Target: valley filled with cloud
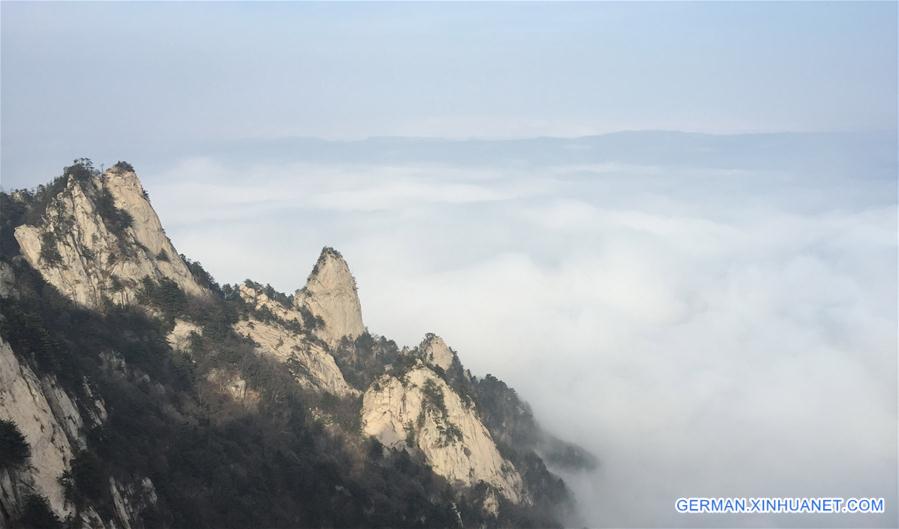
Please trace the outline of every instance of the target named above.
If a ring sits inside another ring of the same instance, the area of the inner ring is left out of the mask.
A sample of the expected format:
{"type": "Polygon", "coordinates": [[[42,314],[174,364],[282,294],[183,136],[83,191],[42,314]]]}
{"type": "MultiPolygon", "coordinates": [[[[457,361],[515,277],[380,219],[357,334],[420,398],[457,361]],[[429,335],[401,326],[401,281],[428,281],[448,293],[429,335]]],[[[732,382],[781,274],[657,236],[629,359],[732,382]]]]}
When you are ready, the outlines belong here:
{"type": "Polygon", "coordinates": [[[578,498],[584,522],[604,526],[763,526],[768,524],[816,526],[883,525],[896,510],[888,501],[886,515],[694,516],[675,514],[673,501],[680,496],[896,496],[896,187],[891,134],[871,135],[862,142],[854,134],[713,136],[670,133],[634,133],[572,140],[493,141],[379,140],[325,143],[333,156],[297,156],[288,148],[269,164],[264,156],[212,155],[185,157],[142,175],[147,189],[176,246],[224,282],[242,282],[247,272],[289,294],[304,284],[309,264],[324,244],[340,248],[356,276],[368,329],[406,344],[416,344],[427,331],[441,334],[477,376],[498,372],[532,404],[540,422],[594,451],[602,463],[596,473],[566,475],[578,498]]]}

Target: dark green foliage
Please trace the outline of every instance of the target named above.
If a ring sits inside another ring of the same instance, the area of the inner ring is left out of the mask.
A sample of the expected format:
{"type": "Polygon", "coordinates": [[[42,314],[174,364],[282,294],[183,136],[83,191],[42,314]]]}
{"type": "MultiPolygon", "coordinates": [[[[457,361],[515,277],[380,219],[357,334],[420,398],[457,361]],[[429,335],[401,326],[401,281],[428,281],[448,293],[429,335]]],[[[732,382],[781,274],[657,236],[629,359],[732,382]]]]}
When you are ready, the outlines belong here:
{"type": "Polygon", "coordinates": [[[4,192],[0,192],[0,258],[9,258],[20,253],[19,245],[14,236],[14,232],[16,227],[24,223],[24,218],[28,207],[24,201],[15,199],[12,195],[4,192]]]}
{"type": "Polygon", "coordinates": [[[384,455],[385,448],[376,438],[372,437],[367,439],[368,449],[367,456],[370,461],[376,462],[382,459],[384,455]]]}
{"type": "Polygon", "coordinates": [[[41,246],[40,257],[41,261],[54,266],[60,264],[61,260],[61,256],[57,247],[57,233],[50,231],[41,232],[41,246]]]}
{"type": "Polygon", "coordinates": [[[509,387],[503,382],[489,374],[482,379],[478,379],[475,384],[480,415],[485,424],[494,436],[505,443],[514,446],[532,447],[540,440],[540,431],[529,405],[519,399],[515,390],[509,387]]]}
{"type": "Polygon", "coordinates": [[[55,514],[50,507],[48,500],[44,497],[36,494],[31,494],[25,500],[21,515],[12,526],[16,529],[63,529],[64,525],[55,514]]]}
{"type": "Polygon", "coordinates": [[[462,441],[463,437],[461,429],[454,423],[447,421],[442,426],[441,424],[440,432],[443,438],[444,444],[453,444],[462,441]]]}
{"type": "Polygon", "coordinates": [[[100,186],[96,190],[94,198],[94,204],[97,211],[109,231],[121,240],[125,237],[126,231],[133,223],[133,219],[129,212],[115,206],[113,197],[110,191],[104,187],[100,186]]]}
{"type": "Polygon", "coordinates": [[[100,172],[95,167],[92,161],[87,158],[81,158],[74,160],[72,165],[64,168],[63,176],[67,178],[71,178],[81,183],[89,182],[94,178],[100,175],[100,172]]]}
{"type": "Polygon", "coordinates": [[[168,255],[165,251],[166,250],[161,250],[157,253],[156,258],[157,260],[166,262],[170,262],[170,259],[168,255]]]}
{"type": "Polygon", "coordinates": [[[47,330],[44,318],[46,314],[38,304],[18,301],[12,298],[0,298],[0,311],[4,316],[0,321],[0,334],[18,354],[34,362],[41,371],[59,374],[63,382],[70,380],[69,369],[73,367],[74,359],[70,354],[65,343],[47,330]]]}
{"type": "Polygon", "coordinates": [[[125,161],[117,161],[111,168],[115,170],[120,171],[134,172],[134,167],[129,163],[125,161]]]}
{"type": "Polygon", "coordinates": [[[425,383],[422,389],[424,397],[424,408],[429,409],[437,415],[445,417],[447,414],[447,409],[445,404],[443,392],[440,388],[434,381],[429,379],[425,381],[425,383]]]}
{"type": "Polygon", "coordinates": [[[207,288],[214,293],[221,297],[223,296],[222,290],[211,274],[207,272],[199,261],[193,261],[182,254],[180,256],[188,268],[197,283],[207,288]]]}
{"type": "Polygon", "coordinates": [[[236,301],[239,297],[239,290],[236,284],[233,286],[226,283],[221,286],[222,290],[224,301],[236,301]]]}
{"type": "Polygon", "coordinates": [[[264,285],[246,278],[244,282],[246,286],[258,292],[265,294],[270,299],[278,303],[286,309],[293,309],[292,298],[286,294],[278,291],[269,284],[264,285]]]}
{"type": "MultiPolygon", "coordinates": [[[[519,399],[515,391],[503,382],[488,374],[485,378],[474,381],[478,407],[482,420],[496,442],[501,454],[515,465],[535,500],[536,512],[557,517],[566,510],[572,508],[569,492],[563,480],[551,473],[536,452],[552,452],[564,446],[569,448],[568,454],[579,454],[579,458],[569,461],[568,469],[585,470],[593,468],[596,464],[594,457],[579,447],[559,440],[543,431],[536,422],[529,405],[519,399]]],[[[506,517],[512,519],[522,516],[521,508],[506,506],[506,517]]]]}
{"type": "Polygon", "coordinates": [[[71,469],[64,472],[60,480],[64,490],[67,501],[80,510],[90,504],[108,514],[112,513],[112,500],[110,495],[109,478],[105,465],[90,451],[79,451],[71,462],[71,469]]]}
{"type": "Polygon", "coordinates": [[[595,456],[579,446],[553,437],[545,433],[541,448],[541,452],[545,460],[549,463],[555,466],[572,470],[594,470],[599,464],[595,456]]]}
{"type": "Polygon", "coordinates": [[[311,314],[313,313],[305,306],[301,306],[297,309],[302,317],[304,327],[312,330],[317,329],[324,327],[324,320],[319,316],[311,314]]]}
{"type": "Polygon", "coordinates": [[[345,339],[332,351],[335,361],[349,384],[358,389],[364,390],[390,366],[396,372],[396,367],[407,356],[402,354],[394,341],[381,337],[375,338],[366,331],[354,340],[345,339]]]}
{"type": "Polygon", "coordinates": [[[515,391],[497,378],[489,374],[482,379],[475,381],[478,406],[482,419],[495,438],[510,447],[515,447],[523,453],[539,449],[551,463],[572,470],[590,470],[595,468],[598,464],[594,456],[579,446],[558,439],[544,432],[538,425],[528,404],[520,400],[515,391]]]}
{"type": "Polygon", "coordinates": [[[410,422],[404,426],[405,433],[406,431],[405,442],[407,447],[414,447],[416,442],[415,435],[415,426],[410,422]]]}
{"type": "Polygon", "coordinates": [[[175,364],[177,358],[170,355],[163,330],[158,322],[149,319],[138,310],[130,307],[112,307],[102,314],[79,307],[59,294],[56,289],[45,284],[35,271],[22,262],[12,262],[17,281],[17,288],[24,294],[19,298],[0,298],[0,337],[7,341],[18,356],[32,363],[39,372],[53,374],[72,395],[81,395],[85,389],[81,375],[94,373],[102,363],[101,353],[111,351],[127,360],[134,368],[143,370],[166,384],[178,385],[180,380],[169,375],[179,369],[175,364]]]}
{"type": "Polygon", "coordinates": [[[264,306],[257,308],[252,308],[242,304],[243,315],[250,316],[259,321],[279,326],[289,331],[299,334],[305,334],[304,328],[297,320],[293,319],[284,320],[276,316],[268,307],[264,306]]]}
{"type": "Polygon", "coordinates": [[[148,277],[142,279],[142,286],[138,295],[139,301],[143,304],[150,305],[158,308],[171,320],[184,314],[188,303],[187,295],[183,291],[174,281],[168,278],[163,278],[158,281],[154,281],[148,277]]]}
{"type": "Polygon", "coordinates": [[[292,304],[291,303],[291,298],[285,294],[277,291],[269,284],[265,285],[264,293],[271,299],[279,303],[283,306],[290,308],[292,304]]]}
{"type": "Polygon", "coordinates": [[[27,462],[30,456],[30,448],[26,440],[14,422],[6,420],[0,420],[0,470],[7,469],[13,469],[21,467],[27,462]]]}

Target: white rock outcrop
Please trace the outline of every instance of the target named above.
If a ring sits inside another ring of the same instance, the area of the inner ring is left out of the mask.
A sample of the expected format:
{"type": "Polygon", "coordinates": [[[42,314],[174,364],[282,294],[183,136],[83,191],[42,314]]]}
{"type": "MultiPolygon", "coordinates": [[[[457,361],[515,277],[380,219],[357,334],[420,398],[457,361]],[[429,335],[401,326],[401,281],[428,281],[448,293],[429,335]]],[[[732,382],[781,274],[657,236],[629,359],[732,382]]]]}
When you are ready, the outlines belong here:
{"type": "Polygon", "coordinates": [[[185,352],[189,350],[191,339],[191,335],[195,333],[202,336],[202,328],[196,324],[186,320],[179,319],[175,319],[175,323],[173,328],[166,337],[167,342],[173,350],[185,352]]]}
{"type": "Polygon", "coordinates": [[[256,310],[262,310],[271,312],[277,318],[287,322],[292,321],[296,321],[300,324],[304,323],[298,310],[294,306],[290,305],[286,306],[282,303],[268,296],[263,289],[258,288],[249,282],[245,282],[238,287],[238,292],[243,301],[252,307],[256,310]]]}
{"type": "MultiPolygon", "coordinates": [[[[6,342],[0,339],[0,419],[12,421],[24,437],[30,448],[30,457],[27,465],[18,470],[0,470],[0,508],[8,515],[21,514],[22,505],[28,495],[34,493],[46,497],[51,508],[61,520],[74,513],[74,507],[66,501],[60,478],[70,467],[76,451],[88,447],[85,435],[86,426],[97,426],[107,419],[106,403],[96,397],[88,384],[84,381],[82,401],[86,405],[82,412],[69,395],[52,376],[39,376],[26,364],[20,361],[6,342]]],[[[144,477],[138,482],[125,485],[110,478],[110,490],[115,502],[113,519],[102,520],[93,506],[87,505],[80,513],[81,526],[96,529],[131,528],[134,520],[138,520],[144,507],[157,501],[155,487],[149,478],[144,477]]],[[[4,526],[3,513],[0,513],[0,527],[4,526]]]]}
{"type": "Polygon", "coordinates": [[[315,340],[289,330],[274,322],[264,322],[254,319],[238,321],[234,326],[235,331],[256,343],[260,352],[267,354],[294,368],[297,381],[308,388],[323,390],[339,396],[358,395],[358,391],[347,384],[333,357],[315,340]]]}
{"type": "Polygon", "coordinates": [[[521,477],[513,464],[501,456],[489,432],[479,418],[475,409],[465,404],[460,396],[439,376],[426,366],[420,364],[400,377],[385,375],[372,384],[363,396],[362,425],[365,433],[376,438],[384,445],[393,448],[411,448],[410,443],[419,449],[435,472],[451,482],[471,486],[481,482],[488,484],[513,503],[528,502],[521,477]]]}
{"type": "Polygon", "coordinates": [[[35,490],[48,498],[52,510],[64,517],[72,512],[71,506],[66,504],[59,478],[69,467],[75,449],[83,446],[84,441],[81,432],[82,420],[74,404],[64,392],[51,380],[42,381],[27,365],[20,363],[7,343],[0,339],[0,419],[13,421],[31,448],[31,468],[26,474],[35,490]]]}
{"type": "Polygon", "coordinates": [[[294,302],[297,309],[306,308],[313,316],[321,319],[322,325],[314,330],[316,335],[331,346],[336,345],[344,336],[354,339],[364,332],[360,303],[355,280],[341,254],[334,249],[325,247],[322,251],[319,258],[310,275],[304,288],[295,293],[294,302]]]}
{"type": "Polygon", "coordinates": [[[102,175],[83,180],[70,176],[63,190],[50,200],[39,226],[23,225],[16,228],[15,237],[25,258],[47,281],[76,302],[91,308],[101,308],[107,299],[120,304],[135,303],[143,277],[155,279],[169,278],[190,295],[206,295],[206,290],[197,283],[166,235],[155,212],[147,199],[137,175],[129,170],[115,167],[102,175]],[[132,219],[130,226],[115,230],[100,212],[110,210],[108,203],[110,196],[115,207],[127,213],[132,219]]]}
{"type": "Polygon", "coordinates": [[[425,361],[433,366],[439,367],[445,371],[447,371],[451,368],[455,354],[447,345],[441,337],[428,333],[424,341],[420,344],[419,349],[425,361]]]}
{"type": "Polygon", "coordinates": [[[110,529],[131,529],[135,528],[134,520],[139,520],[142,513],[145,509],[157,503],[158,497],[154,484],[150,479],[145,477],[141,481],[128,485],[124,485],[111,476],[109,482],[110,493],[113,500],[113,506],[115,517],[114,523],[110,523],[110,529]]]}

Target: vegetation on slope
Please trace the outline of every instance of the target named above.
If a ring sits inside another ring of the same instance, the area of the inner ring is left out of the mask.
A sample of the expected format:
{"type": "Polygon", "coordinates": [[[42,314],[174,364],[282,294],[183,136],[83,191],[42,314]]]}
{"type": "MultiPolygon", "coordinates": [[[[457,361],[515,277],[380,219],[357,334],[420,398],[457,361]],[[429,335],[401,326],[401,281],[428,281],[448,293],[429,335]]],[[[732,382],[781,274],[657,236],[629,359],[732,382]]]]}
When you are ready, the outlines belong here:
{"type": "MultiPolygon", "coordinates": [[[[53,375],[87,417],[95,398],[102,399],[109,414],[103,424],[88,426],[86,448],[78,452],[63,479],[68,501],[79,511],[90,505],[108,520],[115,506],[107,482],[134,483],[147,476],[154,482],[159,501],[142,507],[136,527],[431,527],[484,526],[545,527],[557,525],[556,505],[567,497],[563,482],[548,472],[534,452],[517,447],[522,437],[508,428],[507,409],[491,401],[504,393],[465,374],[457,359],[449,370],[436,372],[471,405],[477,407],[504,454],[518,467],[538,505],[517,507],[502,501],[498,519],[486,514],[480,506],[489,491],[483,486],[462,490],[453,488],[415,455],[403,450],[389,450],[359,432],[359,397],[341,398],[302,389],[290,367],[257,354],[253,343],[234,332],[232,325],[242,318],[267,318],[254,307],[249,307],[230,285],[219,286],[200,263],[184,259],[194,277],[215,295],[201,299],[186,295],[173,281],[144,279],[139,307],[110,305],[102,312],[87,310],[64,298],[21,258],[12,233],[16,226],[38,220],[68,179],[95,179],[96,169],[81,160],[52,183],[33,192],[0,193],[0,260],[15,273],[17,296],[0,298],[0,336],[11,345],[17,356],[41,375],[53,375]],[[258,404],[250,408],[223,395],[208,378],[216,370],[237,373],[259,396],[258,404]],[[165,341],[177,318],[192,321],[203,330],[192,335],[188,352],[174,351],[165,341]]],[[[417,351],[400,351],[395,342],[366,333],[354,340],[344,339],[333,355],[348,384],[364,391],[379,376],[388,372],[401,375],[421,360],[417,351]]],[[[0,468],[23,464],[23,452],[15,432],[0,425],[0,468]]],[[[56,520],[43,499],[35,496],[26,507],[36,526],[56,527],[74,522],[56,520]]],[[[128,218],[107,207],[103,214],[108,226],[128,227],[128,218]]],[[[429,409],[439,415],[443,395],[426,387],[429,409]]],[[[290,307],[290,297],[259,285],[274,301],[290,307]]],[[[318,323],[306,318],[289,330],[306,332],[318,323]]]]}

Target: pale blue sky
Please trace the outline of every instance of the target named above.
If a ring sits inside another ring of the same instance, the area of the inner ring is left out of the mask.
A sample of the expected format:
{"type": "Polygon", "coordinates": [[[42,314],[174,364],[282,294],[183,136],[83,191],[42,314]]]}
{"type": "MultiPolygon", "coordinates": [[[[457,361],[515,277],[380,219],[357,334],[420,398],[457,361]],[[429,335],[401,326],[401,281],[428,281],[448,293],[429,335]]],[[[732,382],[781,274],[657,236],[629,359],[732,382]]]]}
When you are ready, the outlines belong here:
{"type": "Polygon", "coordinates": [[[76,155],[100,158],[156,159],[173,149],[195,153],[218,141],[296,136],[351,138],[388,135],[452,137],[492,137],[577,136],[621,130],[656,129],[714,132],[857,130],[896,128],[896,3],[805,3],[327,4],[2,3],[2,175],[9,184],[35,183],[76,155]]]}

